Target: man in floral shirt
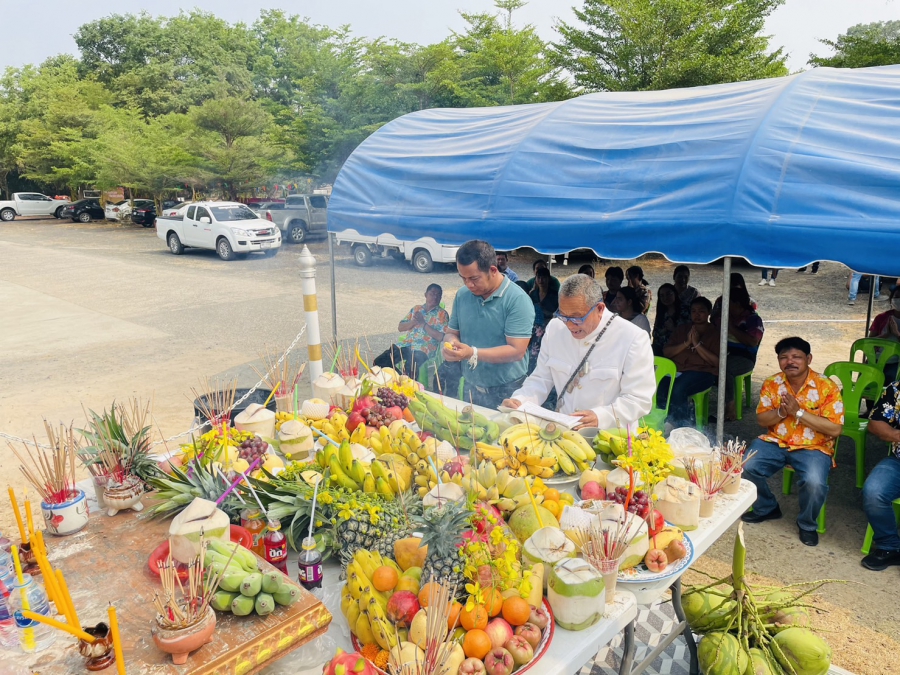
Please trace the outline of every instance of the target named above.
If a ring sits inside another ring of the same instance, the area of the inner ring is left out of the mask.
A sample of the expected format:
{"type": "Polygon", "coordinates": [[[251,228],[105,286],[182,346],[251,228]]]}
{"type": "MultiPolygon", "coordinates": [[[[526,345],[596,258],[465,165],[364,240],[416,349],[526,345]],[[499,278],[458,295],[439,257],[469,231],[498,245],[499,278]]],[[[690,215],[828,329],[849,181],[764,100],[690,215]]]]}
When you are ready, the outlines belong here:
{"type": "Polygon", "coordinates": [[[895,381],[886,387],[882,396],[871,412],[868,431],[891,445],[890,455],[878,464],[868,477],[863,488],[863,507],[874,534],[872,551],[861,561],[863,566],[871,570],[880,571],[892,565],[900,565],[900,538],[892,502],[900,497],[900,381],[895,381]]]}
{"type": "Polygon", "coordinates": [[[403,361],[405,373],[412,377],[416,377],[425,362],[435,354],[443,339],[444,329],[449,324],[449,313],[440,306],[442,295],[442,287],[437,284],[430,284],[425,291],[425,305],[415,305],[399,323],[398,330],[407,333],[397,343],[374,359],[373,364],[382,367],[393,367],[403,361]]]}
{"type": "Polygon", "coordinates": [[[834,464],[833,460],[835,441],[841,434],[844,417],[841,393],[837,385],[809,368],[812,358],[810,344],[799,337],[789,337],[778,342],[775,347],[781,372],[765,380],[762,386],[757,411],[757,422],[768,430],[752,443],[747,451],[756,451],[745,466],[744,476],[757,486],[757,498],[752,509],[741,517],[744,522],[757,523],[783,517],[778,502],[766,483],[768,478],[789,464],[797,473],[800,512],[797,520],[801,542],[809,546],[818,545],[817,517],[825,501],[828,490],[828,475],[834,464]]]}

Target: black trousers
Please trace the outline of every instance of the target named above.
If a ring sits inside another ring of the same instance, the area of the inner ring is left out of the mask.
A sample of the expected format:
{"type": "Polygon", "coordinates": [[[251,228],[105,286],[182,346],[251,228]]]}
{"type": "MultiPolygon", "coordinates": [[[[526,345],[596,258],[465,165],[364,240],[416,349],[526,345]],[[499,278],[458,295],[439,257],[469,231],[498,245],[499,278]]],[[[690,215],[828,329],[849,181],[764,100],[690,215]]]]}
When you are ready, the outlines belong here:
{"type": "Polygon", "coordinates": [[[393,344],[390,349],[386,350],[372,361],[374,365],[384,368],[386,367],[397,368],[402,360],[404,363],[403,372],[410,377],[418,377],[422,367],[429,357],[425,352],[418,350],[414,350],[410,347],[393,344]]]}

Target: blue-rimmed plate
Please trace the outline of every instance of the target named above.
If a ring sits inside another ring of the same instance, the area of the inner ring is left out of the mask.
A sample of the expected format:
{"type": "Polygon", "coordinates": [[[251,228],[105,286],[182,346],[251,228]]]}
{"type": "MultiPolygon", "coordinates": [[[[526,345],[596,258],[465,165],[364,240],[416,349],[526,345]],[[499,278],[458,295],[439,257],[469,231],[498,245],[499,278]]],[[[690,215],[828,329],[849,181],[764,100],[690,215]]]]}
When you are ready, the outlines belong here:
{"type": "Polygon", "coordinates": [[[633,568],[626,570],[620,570],[617,577],[618,582],[631,583],[646,583],[664,580],[678,574],[690,566],[694,557],[694,547],[688,535],[684,533],[683,542],[687,550],[687,555],[680,559],[674,563],[670,564],[663,570],[659,572],[651,572],[643,562],[633,568]]]}

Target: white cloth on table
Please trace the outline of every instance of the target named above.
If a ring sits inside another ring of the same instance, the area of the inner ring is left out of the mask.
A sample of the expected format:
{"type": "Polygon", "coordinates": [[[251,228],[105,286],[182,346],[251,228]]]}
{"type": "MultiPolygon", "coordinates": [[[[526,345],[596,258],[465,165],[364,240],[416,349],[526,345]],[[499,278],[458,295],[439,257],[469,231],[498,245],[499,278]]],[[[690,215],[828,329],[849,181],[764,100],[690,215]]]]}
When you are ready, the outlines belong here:
{"type": "Polygon", "coordinates": [[[632,323],[605,310],[596,330],[584,338],[576,340],[561,320],[555,318],[548,324],[542,343],[535,370],[511,397],[521,402],[543,403],[554,386],[563,400],[560,412],[571,414],[576,411],[591,410],[596,414],[599,428],[606,429],[629,426],[650,412],[656,387],[653,355],[648,334],[632,323]],[[563,394],[564,387],[601,330],[611,323],[588,358],[587,372],[570,393],[563,394]]]}

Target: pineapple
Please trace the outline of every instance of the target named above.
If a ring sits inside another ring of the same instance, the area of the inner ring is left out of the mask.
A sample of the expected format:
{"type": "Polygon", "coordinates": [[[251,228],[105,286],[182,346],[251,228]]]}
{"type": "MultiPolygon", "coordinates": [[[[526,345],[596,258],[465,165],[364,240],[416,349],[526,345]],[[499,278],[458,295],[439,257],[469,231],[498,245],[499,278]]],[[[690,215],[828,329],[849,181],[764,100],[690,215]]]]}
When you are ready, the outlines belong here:
{"type": "MultiPolygon", "coordinates": [[[[161,472],[149,478],[148,483],[152,489],[156,491],[153,497],[157,502],[144,513],[149,517],[173,517],[189,505],[197,496],[215,502],[229,486],[220,477],[213,474],[211,468],[204,468],[199,461],[193,460],[181,468],[173,468],[171,476],[161,472]]],[[[244,506],[233,491],[219,506],[234,522],[238,522],[240,511],[244,506]]]]}
{"type": "Polygon", "coordinates": [[[114,402],[109,411],[104,410],[100,415],[90,410],[88,428],[80,431],[87,443],[78,453],[81,460],[87,465],[101,463],[100,456],[103,452],[109,452],[117,457],[125,473],[136,475],[146,483],[152,478],[160,474],[156,456],[151,453],[150,427],[146,422],[150,412],[149,405],[132,398],[128,404],[114,402]]]}
{"type": "Polygon", "coordinates": [[[428,545],[428,551],[422,576],[423,583],[433,578],[455,586],[459,592],[464,586],[463,562],[458,545],[462,542],[462,533],[469,528],[472,514],[466,502],[450,502],[442,506],[428,509],[420,516],[414,517],[414,526],[423,534],[421,545],[428,545]]]}

